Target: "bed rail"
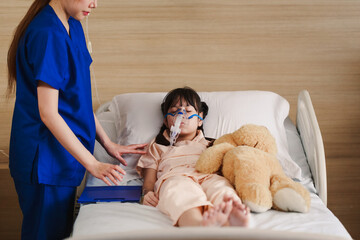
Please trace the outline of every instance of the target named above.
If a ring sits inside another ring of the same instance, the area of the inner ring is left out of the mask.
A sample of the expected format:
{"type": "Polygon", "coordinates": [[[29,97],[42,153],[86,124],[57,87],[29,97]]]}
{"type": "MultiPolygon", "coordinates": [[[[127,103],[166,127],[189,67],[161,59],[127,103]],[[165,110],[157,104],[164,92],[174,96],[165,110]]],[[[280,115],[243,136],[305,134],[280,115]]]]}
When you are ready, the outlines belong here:
{"type": "Polygon", "coordinates": [[[314,181],[316,190],[317,190],[319,196],[325,205],[327,206],[327,186],[326,167],[324,147],[322,137],[318,123],[312,103],[308,90],[304,90],[299,93],[297,110],[296,123],[297,128],[301,137],[301,139],[314,181]]]}

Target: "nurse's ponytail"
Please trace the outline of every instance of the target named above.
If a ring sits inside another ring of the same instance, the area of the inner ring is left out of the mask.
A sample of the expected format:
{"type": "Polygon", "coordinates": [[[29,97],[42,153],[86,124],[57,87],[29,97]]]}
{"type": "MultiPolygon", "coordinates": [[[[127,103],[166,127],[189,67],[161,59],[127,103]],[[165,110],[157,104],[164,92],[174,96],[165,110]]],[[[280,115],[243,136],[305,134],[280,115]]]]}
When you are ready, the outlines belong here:
{"type": "Polygon", "coordinates": [[[8,99],[15,92],[16,80],[16,55],[19,42],[21,38],[24,34],[27,28],[30,23],[39,12],[48,4],[49,4],[50,0],[35,0],[24,17],[16,28],[13,39],[10,46],[7,57],[8,73],[8,83],[6,95],[8,99]]]}

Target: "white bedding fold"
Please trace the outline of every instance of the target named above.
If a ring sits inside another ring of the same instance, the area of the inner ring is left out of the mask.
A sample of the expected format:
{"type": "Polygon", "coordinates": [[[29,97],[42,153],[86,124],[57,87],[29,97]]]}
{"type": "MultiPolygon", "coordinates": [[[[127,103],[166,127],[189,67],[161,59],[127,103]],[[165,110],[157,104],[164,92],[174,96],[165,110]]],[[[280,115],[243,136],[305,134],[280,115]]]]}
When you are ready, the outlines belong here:
{"type": "MultiPolygon", "coordinates": [[[[133,203],[119,203],[113,202],[111,203],[102,203],[85,205],[81,207],[79,215],[75,223],[73,234],[74,237],[87,236],[93,236],[112,233],[119,236],[123,236],[123,233],[136,232],[145,232],[157,230],[162,231],[173,229],[170,219],[155,208],[133,203]]],[[[321,239],[337,239],[335,238],[351,239],[351,237],[341,223],[323,203],[317,195],[312,193],[311,196],[312,199],[310,211],[306,213],[281,212],[273,210],[258,214],[253,214],[254,229],[263,230],[289,231],[304,234],[304,233],[321,234],[331,236],[331,238],[318,238],[321,239]]]]}

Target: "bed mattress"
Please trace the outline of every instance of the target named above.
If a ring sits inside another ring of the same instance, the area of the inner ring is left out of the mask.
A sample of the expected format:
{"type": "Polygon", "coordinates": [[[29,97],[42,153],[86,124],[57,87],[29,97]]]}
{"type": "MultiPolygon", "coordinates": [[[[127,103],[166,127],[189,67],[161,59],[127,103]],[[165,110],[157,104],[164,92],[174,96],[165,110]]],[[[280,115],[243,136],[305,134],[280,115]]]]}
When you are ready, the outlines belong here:
{"type": "MultiPolygon", "coordinates": [[[[110,203],[102,203],[83,205],[80,209],[79,215],[74,226],[73,237],[106,236],[117,236],[121,239],[126,236],[138,234],[140,229],[143,232],[149,232],[173,229],[170,219],[155,208],[135,203],[124,203],[112,202],[110,203]]],[[[273,210],[258,214],[252,214],[252,229],[261,230],[289,231],[293,233],[304,233],[321,234],[330,239],[352,239],[340,222],[322,202],[320,198],[314,193],[311,193],[311,207],[309,213],[299,213],[281,212],[273,210]]],[[[312,188],[312,183],[308,183],[307,187],[312,188]]]]}

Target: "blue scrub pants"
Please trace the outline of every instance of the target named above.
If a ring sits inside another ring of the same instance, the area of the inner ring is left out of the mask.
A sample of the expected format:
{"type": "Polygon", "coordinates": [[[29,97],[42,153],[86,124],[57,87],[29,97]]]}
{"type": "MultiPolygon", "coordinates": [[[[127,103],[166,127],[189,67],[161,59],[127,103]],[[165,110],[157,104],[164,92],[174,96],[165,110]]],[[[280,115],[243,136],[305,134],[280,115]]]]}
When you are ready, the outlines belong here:
{"type": "Polygon", "coordinates": [[[21,239],[34,239],[38,240],[42,239],[47,240],[63,239],[69,237],[72,230],[74,205],[76,191],[76,187],[55,186],[42,184],[31,184],[15,181],[15,185],[19,200],[20,207],[23,214],[23,221],[22,226],[21,239]]]}

